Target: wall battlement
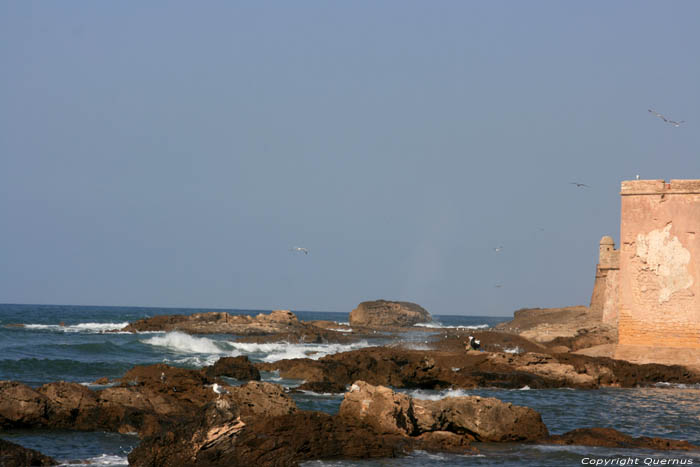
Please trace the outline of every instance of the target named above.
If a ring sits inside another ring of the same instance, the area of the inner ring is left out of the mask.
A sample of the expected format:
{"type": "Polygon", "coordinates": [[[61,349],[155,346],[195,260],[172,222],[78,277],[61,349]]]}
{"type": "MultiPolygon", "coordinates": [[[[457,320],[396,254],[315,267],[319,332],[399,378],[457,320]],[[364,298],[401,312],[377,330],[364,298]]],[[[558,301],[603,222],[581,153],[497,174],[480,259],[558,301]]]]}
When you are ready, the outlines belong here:
{"type": "Polygon", "coordinates": [[[641,195],[691,194],[700,194],[700,180],[671,180],[667,183],[663,180],[632,180],[630,181],[623,181],[621,184],[620,196],[641,195]]]}

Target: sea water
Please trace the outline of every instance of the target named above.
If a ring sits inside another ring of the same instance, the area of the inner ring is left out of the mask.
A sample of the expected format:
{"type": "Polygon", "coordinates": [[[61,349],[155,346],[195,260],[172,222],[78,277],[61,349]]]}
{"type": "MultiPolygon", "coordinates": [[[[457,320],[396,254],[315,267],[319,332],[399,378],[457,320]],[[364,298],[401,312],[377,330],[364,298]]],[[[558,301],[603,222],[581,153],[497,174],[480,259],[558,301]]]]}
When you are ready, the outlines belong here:
{"type": "MultiPolygon", "coordinates": [[[[288,358],[314,358],[358,348],[397,342],[392,338],[384,335],[350,344],[240,343],[230,334],[195,336],[177,332],[125,333],[113,332],[138,319],[165,314],[188,314],[219,310],[197,309],[29,305],[0,305],[0,380],[15,380],[34,387],[58,380],[77,382],[96,389],[93,382],[100,377],[118,378],[134,365],[162,363],[188,368],[198,368],[212,364],[220,357],[246,355],[253,361],[270,362],[288,358]]],[[[577,390],[565,389],[533,390],[526,387],[515,390],[493,389],[430,391],[401,389],[414,397],[429,399],[466,395],[494,397],[539,411],[551,433],[556,434],[583,427],[611,427],[634,436],[656,436],[684,440],[700,446],[700,387],[661,384],[654,387],[622,389],[577,390]]],[[[646,451],[637,449],[614,449],[573,446],[552,446],[476,443],[479,455],[458,455],[417,451],[401,458],[359,461],[331,460],[305,462],[304,466],[419,466],[428,463],[438,466],[467,465],[502,466],[625,465],[700,465],[700,453],[646,451]]],[[[0,437],[51,456],[65,463],[88,460],[94,465],[127,465],[127,454],[140,442],[135,435],[98,432],[77,432],[62,430],[0,430],[0,437]]],[[[343,394],[321,394],[304,391],[292,394],[300,409],[337,413],[343,394]]],[[[474,316],[435,316],[441,327],[472,329],[485,329],[510,318],[474,316]]],[[[326,320],[348,325],[348,313],[293,311],[302,320],[326,320]]],[[[428,348],[431,324],[423,331],[403,333],[399,338],[412,348],[428,348]]],[[[281,379],[276,372],[262,372],[262,379],[291,388],[299,385],[302,381],[281,379]]],[[[223,310],[233,314],[257,315],[261,310],[223,310]]]]}

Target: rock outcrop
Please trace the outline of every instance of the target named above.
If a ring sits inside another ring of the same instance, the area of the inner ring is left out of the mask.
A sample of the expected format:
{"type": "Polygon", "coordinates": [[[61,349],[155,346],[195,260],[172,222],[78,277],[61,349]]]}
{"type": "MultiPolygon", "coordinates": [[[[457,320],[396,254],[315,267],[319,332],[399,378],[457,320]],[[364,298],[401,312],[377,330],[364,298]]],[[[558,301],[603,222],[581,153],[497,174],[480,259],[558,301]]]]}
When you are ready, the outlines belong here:
{"type": "Polygon", "coordinates": [[[317,360],[307,359],[280,360],[276,362],[255,364],[259,369],[269,371],[278,370],[283,378],[302,379],[307,383],[323,383],[331,387],[346,386],[357,380],[362,380],[374,385],[382,385],[400,388],[431,389],[488,387],[519,388],[526,386],[533,388],[595,388],[604,386],[629,387],[654,384],[662,381],[674,383],[693,384],[700,382],[700,375],[680,366],[667,366],[655,364],[638,365],[622,361],[566,353],[556,354],[489,352],[459,352],[414,350],[397,347],[372,347],[326,356],[317,360]]]}
{"type": "Polygon", "coordinates": [[[496,325],[494,329],[514,333],[520,336],[538,343],[545,344],[551,348],[558,348],[558,352],[567,352],[616,342],[616,329],[602,321],[603,315],[601,310],[591,310],[583,305],[563,308],[535,309],[522,309],[515,311],[513,320],[496,325]]]}
{"type": "Polygon", "coordinates": [[[359,304],[349,315],[349,321],[351,326],[375,327],[405,327],[412,326],[419,323],[425,323],[433,321],[427,310],[416,304],[408,302],[396,301],[377,300],[375,301],[366,301],[359,304]]]}
{"type": "Polygon", "coordinates": [[[51,466],[60,464],[56,460],[37,451],[23,447],[0,438],[0,467],[15,467],[38,466],[51,466]]]}
{"type": "MultiPolygon", "coordinates": [[[[471,441],[593,445],[658,449],[693,449],[688,443],[654,438],[633,438],[609,429],[588,429],[550,436],[537,411],[494,399],[475,396],[427,400],[416,399],[385,387],[354,380],[346,394],[337,415],[299,410],[281,386],[256,380],[236,387],[212,382],[204,371],[175,368],[160,364],[134,367],[113,387],[92,391],[78,384],[61,382],[46,384],[36,390],[15,382],[0,381],[0,428],[42,427],[127,432],[137,432],[143,442],[129,454],[130,465],[152,467],[178,465],[207,466],[222,465],[252,465],[293,466],[308,460],[319,459],[396,457],[416,449],[467,454],[476,451],[471,441]]],[[[438,358],[423,356],[418,369],[428,372],[438,368],[438,358]]],[[[382,372],[383,365],[375,365],[372,370],[382,372]]],[[[408,365],[411,359],[394,362],[408,365]]],[[[410,367],[409,374],[418,370],[410,367]]]]}
{"type": "MultiPolygon", "coordinates": [[[[162,364],[134,367],[119,380],[117,385],[94,391],[76,383],[56,382],[44,385],[36,390],[17,382],[0,381],[0,428],[23,428],[42,427],[90,431],[99,430],[125,433],[135,432],[142,436],[152,435],[180,423],[184,419],[188,419],[203,406],[216,400],[227,399],[238,407],[252,407],[261,412],[276,413],[278,404],[282,404],[284,414],[293,410],[294,404],[283,392],[279,386],[268,383],[253,382],[240,386],[228,386],[213,376],[231,373],[226,361],[215,369],[191,370],[172,367],[162,364]],[[215,383],[220,385],[222,394],[218,394],[212,389],[215,383]]],[[[238,357],[237,362],[245,366],[245,361],[238,357]]]]}
{"type": "Polygon", "coordinates": [[[275,310],[268,314],[261,313],[253,317],[246,315],[233,315],[226,312],[214,312],[198,313],[190,315],[162,315],[135,321],[121,330],[125,332],[163,331],[179,331],[194,334],[226,333],[242,335],[263,335],[298,331],[303,329],[307,326],[299,321],[295,315],[287,310],[275,310]]]}
{"type": "Polygon", "coordinates": [[[684,441],[653,437],[639,437],[635,438],[610,428],[582,428],[570,431],[561,435],[552,435],[540,441],[541,444],[571,445],[594,446],[618,448],[631,448],[661,450],[697,450],[699,447],[684,441]]]}

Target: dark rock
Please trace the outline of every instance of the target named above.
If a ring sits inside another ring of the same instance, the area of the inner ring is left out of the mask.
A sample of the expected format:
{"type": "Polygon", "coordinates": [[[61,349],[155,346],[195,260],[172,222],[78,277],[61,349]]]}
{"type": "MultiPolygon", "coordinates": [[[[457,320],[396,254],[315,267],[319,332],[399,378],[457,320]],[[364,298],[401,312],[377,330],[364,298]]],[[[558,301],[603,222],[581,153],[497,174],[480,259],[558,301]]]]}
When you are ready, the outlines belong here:
{"type": "Polygon", "coordinates": [[[595,388],[604,386],[629,387],[654,384],[662,381],[674,383],[692,384],[700,382],[700,376],[684,367],[655,364],[640,365],[601,357],[592,357],[574,354],[557,354],[486,352],[457,352],[414,350],[397,347],[372,347],[326,356],[317,360],[307,359],[282,360],[277,362],[256,364],[259,369],[269,371],[278,370],[283,378],[302,379],[307,383],[324,382],[345,386],[356,380],[362,380],[371,384],[405,388],[433,389],[487,387],[520,388],[527,386],[534,388],[595,388]]]}
{"type": "Polygon", "coordinates": [[[219,359],[214,365],[207,367],[202,370],[207,377],[211,379],[220,376],[225,376],[237,379],[243,381],[254,380],[259,381],[261,378],[259,370],[250,362],[247,356],[240,356],[236,357],[224,357],[219,359]]]}
{"type": "Polygon", "coordinates": [[[51,466],[60,464],[56,460],[37,451],[23,447],[0,438],[0,467],[16,467],[39,466],[51,466]]]}
{"type": "Polygon", "coordinates": [[[635,438],[611,428],[582,428],[570,431],[561,435],[552,435],[539,441],[540,444],[574,445],[593,446],[623,448],[649,449],[658,450],[697,450],[699,447],[683,441],[652,437],[641,437],[635,438]]]}

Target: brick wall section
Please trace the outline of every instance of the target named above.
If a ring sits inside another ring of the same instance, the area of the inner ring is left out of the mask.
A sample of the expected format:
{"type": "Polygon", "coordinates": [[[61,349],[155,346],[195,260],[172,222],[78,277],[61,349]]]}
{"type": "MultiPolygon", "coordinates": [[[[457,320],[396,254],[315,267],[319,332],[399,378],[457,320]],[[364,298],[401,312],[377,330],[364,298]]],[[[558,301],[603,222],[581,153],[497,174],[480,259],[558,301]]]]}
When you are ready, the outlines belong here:
{"type": "Polygon", "coordinates": [[[671,180],[669,184],[662,180],[637,180],[621,182],[621,218],[620,251],[618,332],[620,345],[700,349],[700,180],[671,180]]]}

